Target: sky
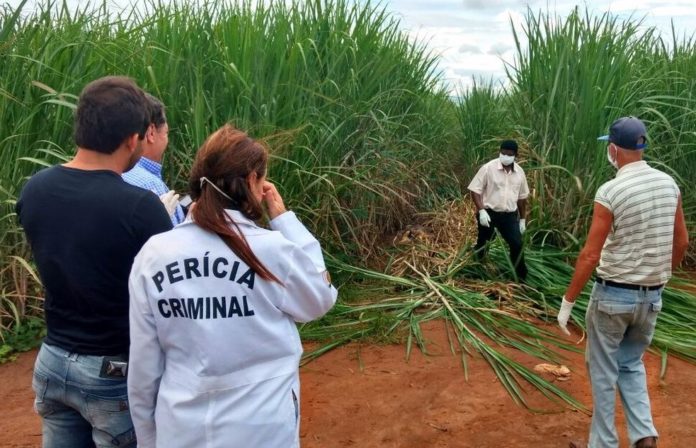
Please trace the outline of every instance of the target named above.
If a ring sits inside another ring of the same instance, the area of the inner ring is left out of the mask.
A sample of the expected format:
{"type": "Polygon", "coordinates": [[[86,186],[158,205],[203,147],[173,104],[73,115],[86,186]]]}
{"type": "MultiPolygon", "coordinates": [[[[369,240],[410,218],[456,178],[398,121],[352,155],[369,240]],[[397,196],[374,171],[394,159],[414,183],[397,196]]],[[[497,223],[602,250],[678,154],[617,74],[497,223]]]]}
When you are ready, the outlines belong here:
{"type": "MultiPolygon", "coordinates": [[[[504,65],[514,63],[515,48],[511,22],[520,30],[527,10],[550,12],[564,18],[577,4],[583,12],[587,7],[593,14],[599,15],[608,12],[622,19],[642,19],[643,27],[654,26],[666,37],[671,37],[671,26],[672,20],[679,36],[690,36],[696,32],[696,0],[597,0],[591,1],[539,0],[382,0],[383,6],[400,20],[402,29],[413,39],[423,43],[435,54],[439,56],[438,70],[449,91],[453,93],[472,85],[475,79],[503,81],[504,77],[504,65]]],[[[126,5],[139,0],[109,0],[115,5],[126,5]]],[[[86,5],[89,0],[67,0],[69,4],[86,5]]],[[[0,0],[13,6],[19,4],[21,0],[0,0]]],[[[30,0],[29,7],[35,0],[30,0]]]]}
{"type": "Polygon", "coordinates": [[[515,45],[511,24],[514,23],[519,35],[527,10],[549,12],[565,18],[576,5],[584,12],[585,8],[598,17],[607,11],[621,19],[641,19],[644,27],[656,27],[664,37],[671,38],[671,24],[672,20],[679,36],[690,36],[696,32],[696,0],[633,0],[595,1],[533,0],[527,1],[505,0],[433,0],[427,1],[405,0],[390,0],[385,6],[401,19],[402,27],[411,37],[427,44],[428,48],[440,56],[439,68],[445,81],[451,90],[469,87],[475,78],[500,80],[504,79],[504,63],[514,63],[515,45]]]}

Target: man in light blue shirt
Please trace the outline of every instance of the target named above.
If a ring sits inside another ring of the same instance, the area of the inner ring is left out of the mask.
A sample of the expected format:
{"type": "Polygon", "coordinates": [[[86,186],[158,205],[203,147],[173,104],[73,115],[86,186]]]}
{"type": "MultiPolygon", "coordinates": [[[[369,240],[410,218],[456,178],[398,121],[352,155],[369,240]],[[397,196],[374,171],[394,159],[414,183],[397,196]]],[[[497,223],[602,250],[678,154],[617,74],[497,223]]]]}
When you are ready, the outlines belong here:
{"type": "Polygon", "coordinates": [[[123,179],[128,183],[151,191],[159,196],[171,218],[173,226],[183,222],[185,215],[183,209],[178,202],[178,195],[169,189],[163,180],[161,172],[162,168],[161,162],[168,143],[168,126],[162,102],[150,94],[146,94],[151,110],[151,123],[142,142],[143,153],[137,164],[129,171],[122,174],[123,179]]]}

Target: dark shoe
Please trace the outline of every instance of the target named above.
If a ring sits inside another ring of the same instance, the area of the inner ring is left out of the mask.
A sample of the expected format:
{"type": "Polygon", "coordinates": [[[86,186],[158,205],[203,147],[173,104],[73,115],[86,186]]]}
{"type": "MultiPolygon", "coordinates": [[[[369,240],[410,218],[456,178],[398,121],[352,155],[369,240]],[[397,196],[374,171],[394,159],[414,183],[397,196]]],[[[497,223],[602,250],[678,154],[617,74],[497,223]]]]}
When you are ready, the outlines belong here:
{"type": "Polygon", "coordinates": [[[585,448],[587,445],[583,443],[579,442],[573,442],[572,440],[569,444],[569,448],[585,448]]]}
{"type": "Polygon", "coordinates": [[[657,446],[657,438],[653,436],[649,437],[643,438],[637,441],[635,445],[635,448],[656,448],[657,446]]]}

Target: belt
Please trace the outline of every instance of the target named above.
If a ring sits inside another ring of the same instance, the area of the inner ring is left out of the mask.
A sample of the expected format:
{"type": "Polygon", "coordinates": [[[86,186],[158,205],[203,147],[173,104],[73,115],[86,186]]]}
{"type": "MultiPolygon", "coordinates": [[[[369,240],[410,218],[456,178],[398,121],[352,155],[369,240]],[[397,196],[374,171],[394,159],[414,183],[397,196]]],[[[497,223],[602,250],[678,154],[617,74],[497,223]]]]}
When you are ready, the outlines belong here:
{"type": "Polygon", "coordinates": [[[595,279],[596,282],[605,286],[615,287],[618,288],[631,290],[635,290],[652,291],[661,289],[664,285],[664,284],[647,286],[634,284],[620,283],[608,280],[605,280],[600,277],[596,276],[595,279]]]}
{"type": "Polygon", "coordinates": [[[488,208],[485,209],[490,213],[491,212],[497,214],[513,214],[517,215],[518,214],[518,210],[508,211],[498,211],[488,208]]]}

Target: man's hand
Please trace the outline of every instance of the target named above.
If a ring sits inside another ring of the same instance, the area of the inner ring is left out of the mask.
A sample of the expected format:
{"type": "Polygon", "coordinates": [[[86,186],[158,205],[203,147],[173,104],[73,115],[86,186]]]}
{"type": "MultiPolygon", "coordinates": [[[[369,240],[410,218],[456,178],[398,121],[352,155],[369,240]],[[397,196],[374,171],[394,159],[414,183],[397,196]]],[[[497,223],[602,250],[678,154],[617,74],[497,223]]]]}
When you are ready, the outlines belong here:
{"type": "Polygon", "coordinates": [[[567,324],[570,316],[571,311],[575,303],[574,301],[571,302],[566,300],[565,296],[563,296],[561,306],[557,318],[559,325],[561,329],[566,335],[571,335],[567,328],[567,324]]]}
{"type": "Polygon", "coordinates": [[[491,218],[490,217],[488,213],[485,209],[480,209],[478,213],[479,215],[479,222],[481,226],[486,227],[490,227],[491,218]]]}
{"type": "Polygon", "coordinates": [[[271,220],[282,214],[286,212],[283,200],[276,188],[275,185],[265,180],[263,187],[263,200],[267,207],[269,217],[271,220]]]}
{"type": "Polygon", "coordinates": [[[526,219],[520,219],[519,222],[519,229],[521,234],[524,234],[526,230],[526,219]]]}
{"type": "Polygon", "coordinates": [[[174,190],[171,190],[166,193],[159,196],[160,200],[164,205],[166,210],[170,217],[173,217],[176,212],[177,207],[179,198],[179,194],[176,194],[174,190]]]}

